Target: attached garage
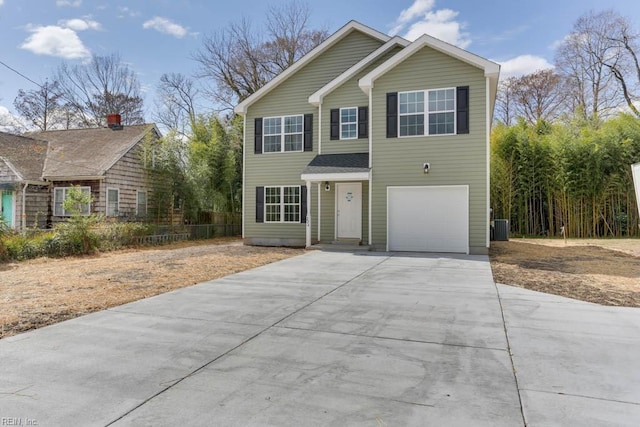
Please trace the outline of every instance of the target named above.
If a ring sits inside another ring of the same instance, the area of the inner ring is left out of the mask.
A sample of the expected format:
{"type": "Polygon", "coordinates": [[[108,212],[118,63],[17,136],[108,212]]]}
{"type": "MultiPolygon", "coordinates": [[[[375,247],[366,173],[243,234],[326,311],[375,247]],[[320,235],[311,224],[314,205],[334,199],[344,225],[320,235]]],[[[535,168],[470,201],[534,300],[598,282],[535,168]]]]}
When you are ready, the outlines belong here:
{"type": "Polygon", "coordinates": [[[387,246],[390,251],[445,252],[456,253],[469,253],[469,187],[464,184],[454,186],[431,186],[387,187],[387,246]]]}

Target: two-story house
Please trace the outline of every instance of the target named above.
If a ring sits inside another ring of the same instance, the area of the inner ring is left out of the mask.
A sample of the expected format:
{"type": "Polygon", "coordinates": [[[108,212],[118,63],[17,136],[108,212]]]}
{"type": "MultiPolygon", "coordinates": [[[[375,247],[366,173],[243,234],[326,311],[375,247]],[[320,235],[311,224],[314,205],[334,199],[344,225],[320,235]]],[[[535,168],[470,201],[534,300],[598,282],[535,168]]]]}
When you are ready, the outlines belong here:
{"type": "Polygon", "coordinates": [[[352,20],[298,61],[236,107],[235,112],[244,116],[243,236],[246,244],[269,245],[311,246],[316,243],[355,242],[367,245],[376,250],[487,253],[489,241],[489,135],[500,67],[495,63],[427,35],[410,42],[402,38],[389,36],[352,20]]]}

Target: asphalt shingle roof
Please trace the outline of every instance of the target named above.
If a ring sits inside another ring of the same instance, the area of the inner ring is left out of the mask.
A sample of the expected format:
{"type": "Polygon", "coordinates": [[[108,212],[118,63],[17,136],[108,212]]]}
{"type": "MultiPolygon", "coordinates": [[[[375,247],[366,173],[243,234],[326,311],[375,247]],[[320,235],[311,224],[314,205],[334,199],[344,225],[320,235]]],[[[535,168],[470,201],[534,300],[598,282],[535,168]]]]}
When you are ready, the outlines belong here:
{"type": "Polygon", "coordinates": [[[154,124],[137,125],[125,126],[119,130],[114,130],[110,128],[96,128],[46,131],[29,134],[30,136],[49,142],[49,147],[42,176],[48,179],[59,177],[82,176],[101,176],[121,157],[149,132],[154,128],[154,124]]]}
{"type": "Polygon", "coordinates": [[[21,175],[18,179],[29,180],[40,180],[47,152],[47,142],[32,138],[1,132],[0,133],[0,158],[6,159],[12,168],[21,175]]]}
{"type": "Polygon", "coordinates": [[[369,170],[369,153],[349,153],[347,154],[332,154],[318,155],[307,165],[303,171],[303,174],[341,173],[368,172],[369,170]]]}

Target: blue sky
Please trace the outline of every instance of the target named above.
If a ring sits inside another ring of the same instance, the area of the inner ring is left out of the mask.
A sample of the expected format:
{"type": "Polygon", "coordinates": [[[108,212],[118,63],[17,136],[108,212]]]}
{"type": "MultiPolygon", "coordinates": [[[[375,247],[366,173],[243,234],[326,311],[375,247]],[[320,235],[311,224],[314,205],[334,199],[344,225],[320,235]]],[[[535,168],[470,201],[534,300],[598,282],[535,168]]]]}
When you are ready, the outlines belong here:
{"type": "MultiPolygon", "coordinates": [[[[63,60],[72,64],[86,60],[91,54],[106,55],[118,52],[138,75],[143,87],[147,120],[151,122],[155,88],[162,73],[177,72],[192,76],[198,65],[190,57],[201,48],[203,37],[245,17],[259,29],[269,5],[275,5],[285,0],[129,0],[0,0],[0,60],[36,82],[44,82],[63,60]]],[[[333,32],[352,19],[389,34],[398,34],[412,40],[425,32],[502,64],[502,78],[552,66],[554,54],[554,46],[567,35],[576,19],[589,10],[601,11],[610,7],[628,18],[640,31],[640,0],[539,0],[533,1],[495,0],[489,1],[459,0],[308,0],[312,15],[311,28],[323,27],[333,32]]],[[[18,89],[37,89],[34,85],[0,64],[0,116],[11,114],[18,89]]]]}

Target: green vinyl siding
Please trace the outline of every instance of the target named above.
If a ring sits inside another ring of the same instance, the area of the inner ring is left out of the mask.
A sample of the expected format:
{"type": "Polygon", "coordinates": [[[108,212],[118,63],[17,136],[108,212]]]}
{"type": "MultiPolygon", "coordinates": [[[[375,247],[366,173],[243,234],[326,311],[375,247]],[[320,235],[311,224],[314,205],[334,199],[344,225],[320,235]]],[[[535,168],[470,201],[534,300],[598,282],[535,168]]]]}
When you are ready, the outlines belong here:
{"type": "MultiPolygon", "coordinates": [[[[318,109],[308,103],[309,96],[380,46],[382,42],[357,31],[353,31],[328,49],[320,56],[306,65],[248,108],[245,124],[245,165],[244,186],[245,196],[244,211],[245,237],[252,239],[305,239],[305,224],[272,224],[255,222],[255,188],[259,186],[282,185],[304,185],[300,178],[302,171],[318,152],[318,130],[319,124],[318,109]],[[271,117],[313,113],[313,152],[298,152],[254,154],[254,118],[259,117],[271,117]]],[[[312,240],[317,240],[317,185],[312,183],[311,192],[312,240]]]]}
{"type": "Polygon", "coordinates": [[[399,52],[402,48],[396,47],[370,64],[352,78],[347,81],[330,93],[324,97],[322,105],[322,154],[331,154],[360,153],[369,151],[369,142],[368,138],[355,139],[349,140],[330,140],[330,110],[346,107],[357,107],[368,106],[369,101],[368,96],[360,88],[358,84],[359,79],[374,69],[392,56],[399,52]]]}
{"type": "Polygon", "coordinates": [[[488,226],[487,209],[486,112],[486,82],[483,71],[430,48],[425,47],[375,81],[373,92],[373,151],[372,240],[376,249],[385,249],[387,237],[387,186],[469,185],[469,244],[471,252],[481,252],[486,249],[486,231],[488,226]],[[462,135],[429,136],[394,138],[386,139],[386,93],[393,92],[456,87],[469,86],[470,133],[462,135]],[[422,164],[428,161],[431,166],[430,173],[424,174],[422,164]]]}

